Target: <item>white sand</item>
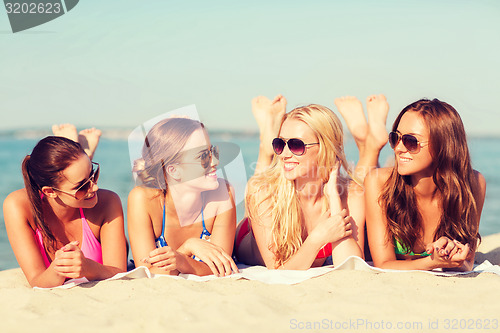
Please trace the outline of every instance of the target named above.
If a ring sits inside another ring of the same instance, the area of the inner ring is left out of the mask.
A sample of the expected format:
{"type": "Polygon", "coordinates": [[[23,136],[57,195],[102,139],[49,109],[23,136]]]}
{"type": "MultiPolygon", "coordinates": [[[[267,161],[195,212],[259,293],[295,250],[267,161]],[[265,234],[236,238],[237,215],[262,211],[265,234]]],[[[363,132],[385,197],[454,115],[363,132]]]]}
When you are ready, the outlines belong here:
{"type": "MultiPolygon", "coordinates": [[[[401,273],[383,273],[360,271],[337,271],[294,285],[270,285],[255,281],[226,279],[220,279],[207,282],[197,282],[169,279],[144,279],[92,282],[69,289],[31,290],[20,268],[0,272],[0,332],[243,332],[335,331],[352,332],[362,331],[445,332],[475,332],[480,322],[483,326],[489,322],[489,329],[480,330],[486,332],[500,331],[500,276],[490,273],[472,274],[465,277],[440,277],[421,272],[401,273]],[[409,329],[396,330],[398,323],[409,329]],[[473,329],[460,329],[460,325],[468,327],[473,329]],[[430,323],[437,329],[429,330],[430,323]],[[457,329],[451,329],[455,323],[457,329]]],[[[476,257],[478,262],[488,260],[494,264],[500,264],[500,234],[484,237],[476,257]]]]}

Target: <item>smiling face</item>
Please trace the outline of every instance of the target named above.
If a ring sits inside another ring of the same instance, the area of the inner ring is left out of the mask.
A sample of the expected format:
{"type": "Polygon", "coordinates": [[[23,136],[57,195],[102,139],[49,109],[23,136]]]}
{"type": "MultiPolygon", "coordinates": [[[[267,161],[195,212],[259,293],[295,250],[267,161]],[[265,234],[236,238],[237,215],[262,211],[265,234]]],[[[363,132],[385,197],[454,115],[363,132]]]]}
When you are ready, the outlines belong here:
{"type": "Polygon", "coordinates": [[[397,130],[401,135],[408,134],[415,136],[419,142],[420,148],[414,153],[410,153],[401,140],[398,143],[394,148],[399,175],[419,175],[427,177],[432,176],[433,172],[433,159],[430,152],[429,136],[430,137],[429,129],[423,118],[418,112],[409,111],[404,113],[398,125],[397,130]]]}
{"type": "MultiPolygon", "coordinates": [[[[318,155],[319,145],[316,144],[307,146],[304,154],[300,156],[292,154],[287,144],[279,157],[283,165],[285,178],[289,180],[297,180],[298,178],[313,179],[317,178],[318,155]]],[[[319,142],[312,129],[305,122],[292,118],[288,118],[283,123],[280,132],[279,137],[286,141],[293,138],[302,140],[306,144],[315,143],[319,142]]]]}
{"type": "Polygon", "coordinates": [[[184,184],[205,190],[213,190],[218,188],[219,184],[216,173],[217,167],[219,161],[210,150],[211,148],[211,144],[208,135],[204,129],[201,128],[194,131],[187,141],[181,152],[181,157],[176,166],[178,172],[177,179],[184,184]],[[208,161],[208,163],[206,168],[202,165],[208,161]],[[210,154],[213,157],[210,159],[210,154]]]}
{"type": "Polygon", "coordinates": [[[59,199],[65,204],[71,207],[91,208],[95,206],[98,200],[97,193],[98,187],[94,182],[90,181],[90,186],[87,194],[82,200],[77,200],[73,195],[77,190],[79,188],[89,180],[93,170],[91,161],[87,155],[82,155],[65,169],[62,172],[61,182],[57,184],[57,188],[61,191],[55,191],[59,199]]]}

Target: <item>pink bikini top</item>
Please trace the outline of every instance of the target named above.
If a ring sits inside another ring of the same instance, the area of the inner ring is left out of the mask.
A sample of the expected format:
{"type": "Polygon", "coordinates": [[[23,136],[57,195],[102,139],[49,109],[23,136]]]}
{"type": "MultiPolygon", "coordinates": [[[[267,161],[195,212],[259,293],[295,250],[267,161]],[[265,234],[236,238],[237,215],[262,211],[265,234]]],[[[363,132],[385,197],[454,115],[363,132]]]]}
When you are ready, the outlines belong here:
{"type": "MultiPolygon", "coordinates": [[[[80,207],[80,212],[82,223],[82,233],[81,250],[86,258],[93,260],[103,265],[102,256],[102,250],[101,245],[95,236],[90,228],[86,219],[83,213],[83,209],[80,207]]],[[[43,245],[43,239],[41,233],[39,229],[37,229],[35,239],[43,258],[46,267],[50,267],[50,262],[43,245]]]]}

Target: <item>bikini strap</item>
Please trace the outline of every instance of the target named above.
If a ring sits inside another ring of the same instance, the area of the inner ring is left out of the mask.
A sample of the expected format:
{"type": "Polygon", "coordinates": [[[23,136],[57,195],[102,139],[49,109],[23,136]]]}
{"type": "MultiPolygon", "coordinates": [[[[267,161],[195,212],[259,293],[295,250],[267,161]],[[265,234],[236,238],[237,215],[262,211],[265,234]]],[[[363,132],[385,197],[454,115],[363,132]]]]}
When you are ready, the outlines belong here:
{"type": "Polygon", "coordinates": [[[166,206],[164,203],[163,212],[162,228],[161,232],[160,237],[163,237],[165,222],[166,210],[166,206]]]}
{"type": "Polygon", "coordinates": [[[86,219],[83,212],[83,208],[81,207],[79,207],[80,215],[82,220],[86,220],[86,219]]]}
{"type": "Polygon", "coordinates": [[[203,232],[204,234],[207,229],[206,230],[205,224],[203,212],[205,203],[205,199],[203,193],[201,193],[202,205],[201,210],[202,222],[203,232]]]}

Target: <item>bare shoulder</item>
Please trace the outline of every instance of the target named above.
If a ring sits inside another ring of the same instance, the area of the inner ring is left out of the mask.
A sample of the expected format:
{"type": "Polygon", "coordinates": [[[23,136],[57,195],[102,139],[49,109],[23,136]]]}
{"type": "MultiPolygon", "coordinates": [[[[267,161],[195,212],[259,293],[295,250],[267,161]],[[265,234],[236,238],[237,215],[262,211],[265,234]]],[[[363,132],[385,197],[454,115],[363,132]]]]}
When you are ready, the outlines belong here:
{"type": "Polygon", "coordinates": [[[113,201],[120,200],[119,195],[114,192],[110,190],[104,189],[99,189],[97,193],[98,193],[99,197],[99,201],[103,200],[104,201],[113,201]]]}
{"type": "Polygon", "coordinates": [[[271,212],[273,207],[273,200],[271,191],[271,187],[269,184],[261,182],[258,178],[254,176],[248,181],[246,191],[246,200],[247,210],[253,213],[250,222],[252,226],[258,225],[266,227],[270,227],[272,224],[272,216],[271,212]]]}
{"type": "Polygon", "coordinates": [[[130,192],[128,198],[128,202],[129,204],[133,203],[144,204],[142,203],[147,203],[159,196],[159,191],[158,189],[154,189],[141,186],[135,186],[130,192]]]}
{"type": "Polygon", "coordinates": [[[6,198],[4,201],[4,208],[6,204],[7,205],[10,206],[23,205],[27,203],[29,204],[29,200],[28,195],[26,189],[23,188],[10,193],[6,198]]]}
{"type": "Polygon", "coordinates": [[[121,205],[121,200],[119,196],[114,192],[109,190],[103,189],[99,189],[97,193],[98,197],[98,202],[96,206],[97,207],[107,207],[109,210],[109,207],[113,207],[117,205],[121,205]]]}
{"type": "Polygon", "coordinates": [[[479,184],[482,190],[486,188],[486,181],[485,177],[479,172],[480,171],[474,170],[474,173],[478,180],[479,184]]]}
{"type": "Polygon", "coordinates": [[[477,178],[480,190],[480,193],[483,198],[485,197],[486,193],[486,181],[485,177],[479,172],[480,171],[474,170],[474,173],[477,178]]]}
{"type": "Polygon", "coordinates": [[[363,195],[364,193],[364,186],[363,186],[359,184],[356,181],[352,180],[348,180],[350,181],[346,182],[347,192],[350,198],[353,195],[363,195]]]}
{"type": "Polygon", "coordinates": [[[365,188],[368,187],[375,187],[379,188],[383,186],[383,185],[389,178],[392,172],[393,168],[377,168],[370,171],[365,178],[364,184],[365,188]]]}
{"type": "MultiPolygon", "coordinates": [[[[32,216],[31,205],[27,192],[24,188],[15,191],[9,194],[5,199],[3,203],[3,207],[4,217],[10,216],[11,215],[22,216],[27,218],[32,216]]],[[[7,220],[11,220],[6,218],[6,224],[7,220]]]]}
{"type": "Polygon", "coordinates": [[[269,183],[263,183],[260,178],[259,176],[252,176],[247,183],[246,192],[247,197],[249,195],[253,196],[257,195],[261,196],[263,195],[267,196],[269,193],[271,189],[271,187],[269,183]]]}
{"type": "Polygon", "coordinates": [[[92,208],[88,208],[84,210],[87,221],[102,226],[104,223],[115,220],[117,218],[123,218],[123,210],[121,200],[119,196],[114,192],[109,190],[103,189],[99,189],[97,192],[98,200],[96,205],[92,208]]]}

